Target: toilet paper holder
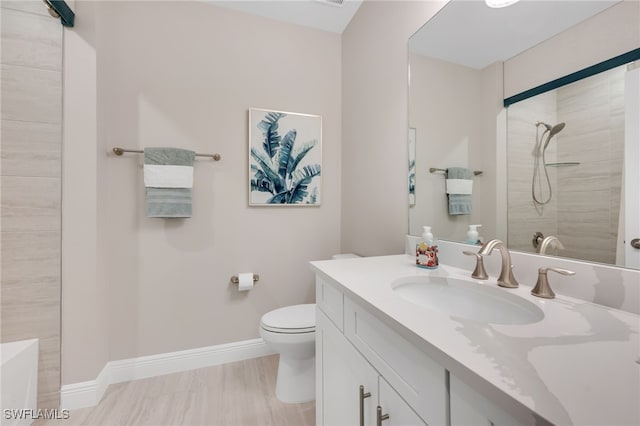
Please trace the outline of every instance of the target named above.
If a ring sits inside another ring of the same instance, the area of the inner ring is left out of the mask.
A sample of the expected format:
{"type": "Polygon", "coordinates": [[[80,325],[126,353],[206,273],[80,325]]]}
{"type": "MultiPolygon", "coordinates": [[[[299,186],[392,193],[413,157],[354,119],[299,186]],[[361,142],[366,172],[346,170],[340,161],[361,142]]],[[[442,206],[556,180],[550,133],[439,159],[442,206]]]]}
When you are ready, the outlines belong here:
{"type": "MultiPolygon", "coordinates": [[[[231,283],[235,284],[239,284],[239,280],[238,276],[235,275],[231,277],[231,283]]],[[[253,274],[253,282],[256,283],[259,279],[259,275],[257,274],[253,274]]]]}

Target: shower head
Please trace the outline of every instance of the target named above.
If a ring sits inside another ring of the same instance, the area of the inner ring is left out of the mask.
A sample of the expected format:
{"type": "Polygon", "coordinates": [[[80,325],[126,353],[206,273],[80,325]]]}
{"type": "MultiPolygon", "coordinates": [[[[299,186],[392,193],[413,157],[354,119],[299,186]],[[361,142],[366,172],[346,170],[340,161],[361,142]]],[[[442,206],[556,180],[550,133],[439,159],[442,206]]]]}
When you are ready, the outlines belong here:
{"type": "Polygon", "coordinates": [[[549,138],[550,137],[551,137],[563,130],[565,126],[565,123],[563,122],[561,123],[555,125],[555,126],[548,128],[550,132],[549,138]]]}
{"type": "Polygon", "coordinates": [[[551,138],[564,129],[565,125],[565,123],[563,122],[550,127],[549,125],[543,123],[549,132],[549,134],[542,150],[546,149],[550,142],[551,138]]]}

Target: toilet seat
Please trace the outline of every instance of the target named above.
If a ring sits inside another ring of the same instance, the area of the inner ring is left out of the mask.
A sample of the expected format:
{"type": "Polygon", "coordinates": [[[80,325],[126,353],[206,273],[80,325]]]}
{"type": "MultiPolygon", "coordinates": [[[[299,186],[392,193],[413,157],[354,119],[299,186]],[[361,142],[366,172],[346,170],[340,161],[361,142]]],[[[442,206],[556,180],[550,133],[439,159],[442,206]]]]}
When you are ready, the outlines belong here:
{"type": "Polygon", "coordinates": [[[271,311],[262,316],[260,325],[262,329],[270,332],[288,334],[294,334],[311,333],[315,332],[315,304],[302,304],[300,305],[294,305],[281,308],[271,311]]]}

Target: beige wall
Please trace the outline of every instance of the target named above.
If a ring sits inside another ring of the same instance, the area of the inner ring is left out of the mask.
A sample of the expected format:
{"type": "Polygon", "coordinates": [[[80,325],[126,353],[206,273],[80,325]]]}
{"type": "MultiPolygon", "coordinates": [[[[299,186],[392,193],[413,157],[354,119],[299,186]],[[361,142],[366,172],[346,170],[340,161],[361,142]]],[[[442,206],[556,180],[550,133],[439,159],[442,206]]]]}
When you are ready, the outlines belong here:
{"type": "Polygon", "coordinates": [[[505,80],[504,85],[505,97],[509,97],[521,92],[638,48],[640,44],[640,3],[636,0],[625,0],[589,19],[554,37],[506,61],[504,65],[505,80]]]}
{"type": "Polygon", "coordinates": [[[108,235],[109,229],[101,228],[104,224],[102,202],[106,196],[103,186],[107,178],[104,174],[105,152],[99,145],[98,117],[99,95],[98,76],[99,50],[99,4],[95,2],[77,2],[76,13],[81,13],[82,19],[76,19],[75,28],[65,29],[64,86],[63,195],[62,288],[62,315],[63,355],[62,360],[63,384],[94,380],[109,359],[108,307],[109,284],[99,267],[111,259],[104,258],[104,235],[108,235]]]}
{"type": "Polygon", "coordinates": [[[343,106],[342,149],[342,223],[341,240],[342,250],[363,255],[397,254],[404,251],[404,238],[408,229],[407,160],[407,109],[408,105],[407,76],[407,42],[409,37],[443,6],[444,2],[365,1],[342,36],[342,102],[343,106]]]}
{"type": "Polygon", "coordinates": [[[340,249],[341,50],[340,35],[276,22],[197,2],[76,2],[76,13],[86,21],[95,21],[94,28],[78,28],[65,68],[79,71],[89,63],[89,76],[64,81],[69,85],[65,108],[84,117],[83,123],[69,122],[69,145],[78,147],[80,151],[64,152],[70,175],[82,175],[86,182],[64,182],[74,193],[68,212],[69,232],[80,244],[69,252],[63,282],[65,335],[63,384],[94,379],[106,361],[240,341],[257,337],[260,315],[276,307],[314,301],[313,277],[307,261],[326,258],[340,249]],[[248,208],[248,157],[247,112],[250,106],[321,115],[323,119],[323,189],[321,208],[248,208]],[[169,220],[145,218],[141,155],[114,156],[109,150],[115,146],[134,149],[149,146],[176,146],[204,153],[221,153],[221,162],[198,159],[194,168],[193,218],[169,220]],[[252,291],[239,294],[229,277],[245,270],[260,274],[260,281],[252,291]]]}
{"type": "Polygon", "coordinates": [[[480,70],[417,55],[410,55],[411,73],[409,104],[409,126],[416,128],[416,205],[409,208],[409,234],[422,235],[422,225],[431,225],[435,236],[449,240],[465,242],[469,224],[483,224],[479,234],[493,238],[496,234],[496,185],[495,178],[496,158],[495,145],[486,143],[496,139],[498,115],[502,108],[501,65],[496,64],[480,70]],[[444,173],[429,173],[429,167],[442,168],[453,167],[467,167],[484,173],[474,178],[473,205],[471,215],[449,215],[444,173]]]}
{"type": "Polygon", "coordinates": [[[60,370],[60,273],[61,206],[62,74],[62,28],[59,22],[50,17],[42,3],[3,1],[0,8],[2,33],[1,42],[2,81],[1,168],[1,290],[1,341],[6,342],[34,338],[39,340],[38,408],[53,408],[59,405],[60,370]]]}
{"type": "MultiPolygon", "coordinates": [[[[410,54],[411,74],[409,104],[409,126],[416,128],[416,205],[409,208],[409,233],[413,235],[422,235],[422,225],[430,225],[436,237],[464,241],[469,223],[483,223],[478,219],[471,219],[471,215],[449,215],[445,187],[445,175],[441,173],[430,173],[429,168],[465,167],[480,170],[471,154],[471,148],[482,141],[480,137],[480,116],[478,115],[480,98],[480,72],[475,69],[435,59],[410,54]]],[[[478,194],[477,189],[472,198],[475,202],[478,194]]]]}

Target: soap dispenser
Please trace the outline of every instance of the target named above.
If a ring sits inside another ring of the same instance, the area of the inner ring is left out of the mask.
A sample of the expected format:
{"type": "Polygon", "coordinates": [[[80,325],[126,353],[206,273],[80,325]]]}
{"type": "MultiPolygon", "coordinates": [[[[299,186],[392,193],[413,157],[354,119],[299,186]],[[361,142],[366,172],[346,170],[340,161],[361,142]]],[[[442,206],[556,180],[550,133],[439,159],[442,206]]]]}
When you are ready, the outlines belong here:
{"type": "Polygon", "coordinates": [[[477,245],[481,243],[477,229],[477,228],[482,226],[481,224],[478,224],[474,225],[469,225],[469,229],[467,232],[467,238],[466,243],[477,245]]]}
{"type": "Polygon", "coordinates": [[[431,231],[431,226],[423,226],[424,231],[422,235],[422,240],[416,247],[416,266],[429,269],[436,269],[438,266],[438,252],[437,243],[431,231]]]}

